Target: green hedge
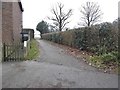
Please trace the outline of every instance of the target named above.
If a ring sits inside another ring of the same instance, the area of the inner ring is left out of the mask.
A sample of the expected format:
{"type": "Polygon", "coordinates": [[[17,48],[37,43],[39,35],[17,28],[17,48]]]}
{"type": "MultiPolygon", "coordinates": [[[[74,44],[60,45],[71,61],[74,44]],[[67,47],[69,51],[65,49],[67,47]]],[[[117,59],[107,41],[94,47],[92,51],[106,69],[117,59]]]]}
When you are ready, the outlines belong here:
{"type": "Polygon", "coordinates": [[[48,40],[53,42],[61,44],[70,46],[76,48],[89,51],[97,54],[102,54],[107,53],[113,51],[117,51],[118,45],[118,35],[117,30],[114,30],[114,29],[110,27],[110,28],[104,26],[104,28],[100,28],[96,26],[97,27],[92,27],[86,28],[88,27],[80,28],[75,30],[71,30],[62,32],[56,32],[44,34],[42,35],[42,39],[48,40]]]}

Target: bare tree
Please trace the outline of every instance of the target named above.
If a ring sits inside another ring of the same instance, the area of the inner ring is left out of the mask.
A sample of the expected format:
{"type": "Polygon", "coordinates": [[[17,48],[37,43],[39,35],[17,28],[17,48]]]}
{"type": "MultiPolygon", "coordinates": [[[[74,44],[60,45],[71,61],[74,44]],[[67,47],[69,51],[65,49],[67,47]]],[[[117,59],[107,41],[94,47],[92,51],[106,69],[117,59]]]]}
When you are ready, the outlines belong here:
{"type": "Polygon", "coordinates": [[[86,2],[86,5],[83,5],[81,11],[79,12],[81,12],[83,16],[81,18],[85,26],[89,26],[88,27],[94,24],[100,20],[102,13],[100,9],[100,7],[97,3],[91,2],[86,2]]]}
{"type": "Polygon", "coordinates": [[[54,8],[52,8],[52,12],[54,15],[54,17],[48,19],[55,21],[54,22],[55,26],[57,26],[59,31],[62,31],[63,29],[66,25],[67,24],[69,23],[68,19],[68,17],[69,19],[72,14],[72,9],[69,9],[67,13],[63,12],[64,5],[62,3],[58,3],[58,4],[59,5],[54,8]]]}

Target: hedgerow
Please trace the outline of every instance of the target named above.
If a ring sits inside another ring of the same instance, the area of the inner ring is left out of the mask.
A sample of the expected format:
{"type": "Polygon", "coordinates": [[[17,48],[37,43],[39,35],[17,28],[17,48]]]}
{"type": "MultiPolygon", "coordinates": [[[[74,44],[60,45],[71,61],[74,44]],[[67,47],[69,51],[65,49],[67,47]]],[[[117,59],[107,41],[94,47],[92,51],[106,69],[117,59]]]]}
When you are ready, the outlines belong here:
{"type": "Polygon", "coordinates": [[[103,54],[113,51],[117,51],[118,49],[118,35],[117,30],[114,29],[111,24],[107,23],[104,24],[100,26],[86,27],[81,28],[67,31],[61,32],[56,32],[44,34],[42,34],[42,39],[48,40],[53,42],[61,44],[70,46],[76,48],[83,50],[89,51],[96,54],[97,55],[103,54]]]}

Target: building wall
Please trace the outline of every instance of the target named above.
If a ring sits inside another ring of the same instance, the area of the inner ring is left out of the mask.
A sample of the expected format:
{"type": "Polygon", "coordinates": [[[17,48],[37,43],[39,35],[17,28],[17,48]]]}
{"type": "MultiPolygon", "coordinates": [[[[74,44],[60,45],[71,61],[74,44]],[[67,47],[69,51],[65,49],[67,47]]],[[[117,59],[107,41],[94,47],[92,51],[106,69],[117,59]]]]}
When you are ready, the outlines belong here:
{"type": "Polygon", "coordinates": [[[19,6],[18,2],[13,2],[13,34],[14,42],[16,43],[20,42],[21,38],[21,34],[20,34],[22,30],[22,12],[19,6]]]}
{"type": "Polygon", "coordinates": [[[13,22],[12,9],[12,2],[2,2],[2,43],[12,43],[13,41],[13,22]]]}
{"type": "Polygon", "coordinates": [[[22,30],[22,12],[18,3],[19,2],[2,2],[2,42],[4,43],[8,43],[8,44],[12,43],[16,43],[20,42],[21,38],[21,34],[20,34],[22,30]]]}
{"type": "Polygon", "coordinates": [[[0,0],[0,45],[2,45],[2,2],[0,0]]]}
{"type": "MultiPolygon", "coordinates": [[[[2,2],[0,0],[0,63],[2,60],[2,2]]],[[[1,67],[0,66],[0,68],[1,68],[1,67]]]]}

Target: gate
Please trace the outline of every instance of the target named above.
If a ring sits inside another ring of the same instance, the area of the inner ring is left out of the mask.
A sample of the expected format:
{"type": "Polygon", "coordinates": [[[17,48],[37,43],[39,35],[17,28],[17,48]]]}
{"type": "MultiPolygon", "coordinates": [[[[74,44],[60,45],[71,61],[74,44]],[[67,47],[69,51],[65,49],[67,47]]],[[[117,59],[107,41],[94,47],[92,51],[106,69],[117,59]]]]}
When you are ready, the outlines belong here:
{"type": "Polygon", "coordinates": [[[24,60],[24,52],[23,45],[21,44],[3,44],[3,62],[10,61],[20,61],[24,60]]]}

